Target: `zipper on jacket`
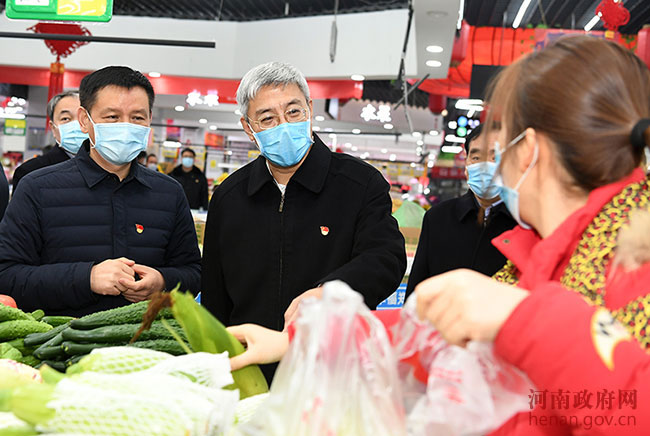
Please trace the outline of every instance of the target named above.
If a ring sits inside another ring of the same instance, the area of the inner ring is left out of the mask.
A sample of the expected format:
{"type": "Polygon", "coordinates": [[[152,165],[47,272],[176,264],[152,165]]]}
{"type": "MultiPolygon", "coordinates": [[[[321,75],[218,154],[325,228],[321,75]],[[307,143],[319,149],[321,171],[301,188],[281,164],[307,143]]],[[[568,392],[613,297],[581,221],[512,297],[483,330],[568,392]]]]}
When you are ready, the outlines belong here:
{"type": "Polygon", "coordinates": [[[474,269],[475,267],[476,259],[478,252],[480,246],[485,233],[488,216],[484,213],[482,226],[480,235],[472,256],[471,264],[471,268],[474,269]]]}
{"type": "MultiPolygon", "coordinates": [[[[284,217],[283,210],[285,198],[285,193],[282,193],[281,200],[278,211],[280,214],[280,246],[279,267],[279,271],[280,277],[279,277],[278,300],[278,304],[280,307],[282,300],[282,289],[283,283],[282,279],[283,271],[283,259],[284,227],[284,217]]],[[[280,319],[277,327],[278,331],[283,329],[283,324],[282,319],[280,319]]]]}

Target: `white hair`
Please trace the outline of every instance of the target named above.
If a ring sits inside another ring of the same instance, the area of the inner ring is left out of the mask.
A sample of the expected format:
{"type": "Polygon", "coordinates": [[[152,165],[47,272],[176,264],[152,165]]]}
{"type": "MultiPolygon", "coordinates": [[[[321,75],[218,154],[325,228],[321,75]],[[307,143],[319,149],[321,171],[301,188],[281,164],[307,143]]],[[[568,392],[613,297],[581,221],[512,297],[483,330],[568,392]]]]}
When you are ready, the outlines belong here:
{"type": "Polygon", "coordinates": [[[255,98],[260,89],[266,86],[281,86],[285,87],[290,84],[296,84],[304,95],[307,102],[309,101],[310,95],[307,82],[304,76],[300,71],[290,64],[279,62],[270,62],[256,66],[247,72],[242,79],[238,88],[236,97],[240,112],[248,121],[248,110],[250,101],[255,98]]]}

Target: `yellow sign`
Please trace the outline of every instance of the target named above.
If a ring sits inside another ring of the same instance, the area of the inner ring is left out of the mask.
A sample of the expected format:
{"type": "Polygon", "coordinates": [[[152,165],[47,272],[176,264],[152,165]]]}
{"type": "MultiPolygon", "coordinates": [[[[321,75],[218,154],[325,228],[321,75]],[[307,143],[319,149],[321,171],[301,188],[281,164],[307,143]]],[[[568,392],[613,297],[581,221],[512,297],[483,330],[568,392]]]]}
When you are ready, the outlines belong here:
{"type": "Polygon", "coordinates": [[[83,16],[93,16],[98,17],[104,15],[106,12],[107,4],[106,0],[59,0],[57,12],[60,15],[83,16]]]}

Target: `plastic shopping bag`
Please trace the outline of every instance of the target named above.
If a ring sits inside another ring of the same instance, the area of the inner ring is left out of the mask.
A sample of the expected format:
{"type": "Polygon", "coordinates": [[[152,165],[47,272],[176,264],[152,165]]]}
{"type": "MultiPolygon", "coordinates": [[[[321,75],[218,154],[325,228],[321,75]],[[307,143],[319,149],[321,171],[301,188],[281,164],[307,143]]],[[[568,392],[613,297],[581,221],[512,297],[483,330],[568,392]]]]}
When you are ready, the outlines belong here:
{"type": "Polygon", "coordinates": [[[400,385],[397,374],[397,360],[385,329],[364,304],[361,296],[342,282],[333,282],[325,284],[322,300],[306,300],[301,304],[299,317],[295,325],[295,335],[276,373],[269,397],[250,422],[238,428],[241,435],[253,436],[406,436],[406,427],[400,385]]]}
{"type": "Polygon", "coordinates": [[[430,323],[419,320],[415,312],[416,298],[412,296],[407,301],[401,313],[401,319],[392,331],[393,340],[399,361],[398,370],[402,384],[409,436],[483,435],[498,428],[516,413],[529,409],[528,397],[532,384],[524,374],[514,367],[497,359],[492,350],[492,344],[471,342],[464,348],[448,345],[430,323]]]}

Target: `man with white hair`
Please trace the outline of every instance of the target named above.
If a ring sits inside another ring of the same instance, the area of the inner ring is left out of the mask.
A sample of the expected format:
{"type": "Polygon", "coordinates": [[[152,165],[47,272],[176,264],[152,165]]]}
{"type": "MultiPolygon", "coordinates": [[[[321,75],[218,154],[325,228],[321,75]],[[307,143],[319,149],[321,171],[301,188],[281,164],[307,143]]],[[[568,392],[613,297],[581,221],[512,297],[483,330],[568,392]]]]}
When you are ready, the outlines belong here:
{"type": "MultiPolygon", "coordinates": [[[[310,295],[320,296],[320,286],[327,281],[342,280],[362,294],[367,305],[373,308],[397,289],[405,271],[406,263],[404,240],[391,213],[389,185],[378,170],[358,159],[343,153],[333,153],[312,130],[313,111],[307,83],[301,72],[291,65],[273,62],[254,67],[242,79],[237,94],[244,130],[260,150],[261,156],[228,177],[216,190],[211,201],[205,231],[202,282],[202,303],[226,325],[254,323],[281,331],[293,317],[300,299],[310,295]]],[[[270,377],[272,368],[264,372],[270,377]]]]}

